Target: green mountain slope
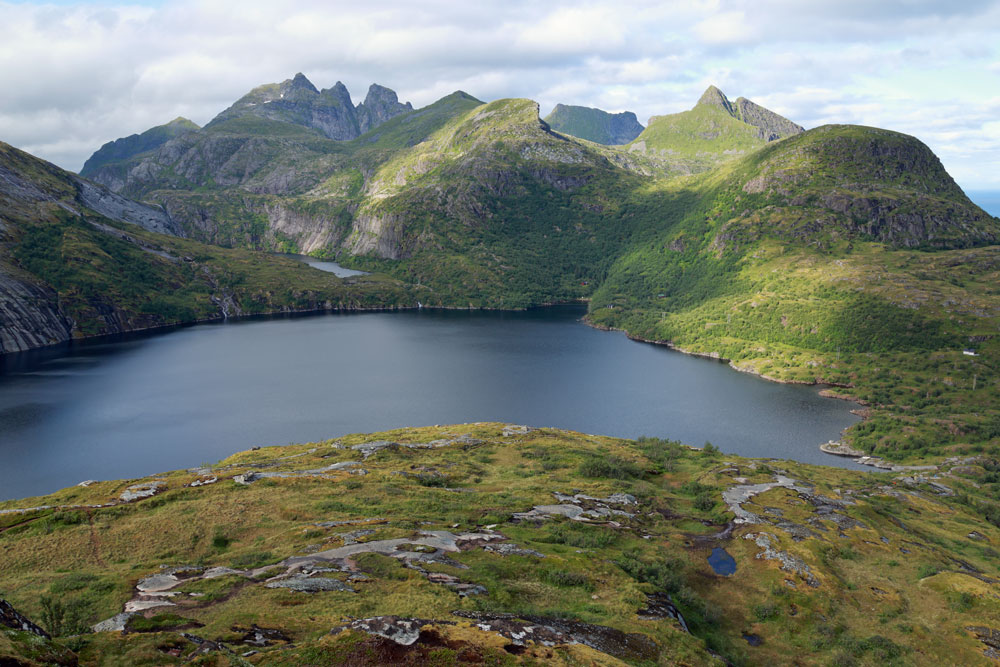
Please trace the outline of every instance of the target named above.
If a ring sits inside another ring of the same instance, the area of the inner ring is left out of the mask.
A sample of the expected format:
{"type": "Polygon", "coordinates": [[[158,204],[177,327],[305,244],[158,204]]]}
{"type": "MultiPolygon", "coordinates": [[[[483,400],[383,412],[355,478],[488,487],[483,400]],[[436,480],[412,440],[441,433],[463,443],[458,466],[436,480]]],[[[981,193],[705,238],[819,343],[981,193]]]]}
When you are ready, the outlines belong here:
{"type": "Polygon", "coordinates": [[[624,112],[613,114],[595,108],[558,104],[544,120],[555,131],[602,144],[609,145],[619,145],[628,143],[637,137],[644,129],[633,112],[624,112]]]}
{"type": "Polygon", "coordinates": [[[688,173],[698,173],[754,151],[768,142],[802,132],[804,129],[781,116],[740,97],[734,105],[717,87],[710,86],[691,110],[680,113],[650,118],[648,126],[629,146],[629,150],[680,165],[688,173]]]}
{"type": "Polygon", "coordinates": [[[171,324],[265,312],[414,305],[420,294],[386,278],[377,276],[343,280],[293,261],[247,251],[219,248],[161,233],[176,231],[173,221],[162,211],[126,199],[0,142],[0,210],[4,211],[0,232],[0,354],[61,342],[75,337],[123,332],[171,324]]]}
{"type": "Polygon", "coordinates": [[[182,117],[178,117],[169,123],[149,129],[140,134],[136,134],[107,143],[92,155],[85,163],[80,173],[87,178],[92,178],[99,170],[106,169],[107,165],[126,161],[153,150],[161,146],[169,140],[200,128],[195,123],[182,117]]]}
{"type": "MultiPolygon", "coordinates": [[[[628,329],[633,335],[732,360],[736,367],[783,380],[838,383],[870,406],[869,421],[847,433],[865,451],[889,458],[917,457],[952,446],[959,452],[995,436],[1000,417],[995,371],[992,364],[964,356],[962,350],[973,345],[994,355],[1000,302],[989,284],[997,276],[999,222],[971,203],[924,144],[909,136],[865,127],[825,126],[777,143],[677,188],[698,191],[696,203],[673,225],[645,235],[621,255],[592,299],[590,318],[597,324],[628,329]]],[[[677,196],[668,186],[660,196],[677,196]]]]}
{"type": "Polygon", "coordinates": [[[240,654],[254,665],[352,664],[649,665],[785,664],[793,654],[801,664],[924,665],[980,663],[1000,620],[994,593],[1000,528],[982,523],[960,498],[986,480],[995,462],[984,457],[941,467],[936,482],[907,471],[887,477],[772,460],[752,460],[656,439],[632,441],[555,430],[482,423],[344,436],[317,443],[249,450],[212,465],[134,480],[97,482],[32,500],[0,502],[0,543],[4,550],[4,598],[57,636],[54,644],[0,631],[0,660],[33,645],[53,656],[72,648],[80,664],[232,664],[240,654]]]}

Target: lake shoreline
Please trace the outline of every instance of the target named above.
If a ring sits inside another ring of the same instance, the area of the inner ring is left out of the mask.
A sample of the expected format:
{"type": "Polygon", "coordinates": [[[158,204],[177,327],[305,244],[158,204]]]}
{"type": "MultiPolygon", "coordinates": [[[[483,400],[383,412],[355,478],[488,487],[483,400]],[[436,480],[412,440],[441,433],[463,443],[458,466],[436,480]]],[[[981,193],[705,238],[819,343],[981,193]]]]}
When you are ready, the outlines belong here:
{"type": "MultiPolygon", "coordinates": [[[[585,316],[580,321],[596,330],[621,332],[630,340],[663,347],[690,356],[715,361],[739,372],[748,374],[764,380],[780,384],[852,389],[853,385],[802,380],[787,380],[770,376],[760,372],[751,367],[742,367],[737,365],[730,359],[723,357],[717,353],[704,353],[687,350],[667,340],[648,339],[632,333],[625,329],[597,324],[585,316]]],[[[870,411],[866,409],[866,404],[854,397],[831,392],[824,388],[819,393],[821,397],[842,400],[855,403],[860,408],[849,411],[861,418],[861,424],[870,418],[870,411]]],[[[820,451],[831,456],[843,456],[827,450],[827,443],[818,444],[820,451]]],[[[841,431],[841,435],[846,431],[850,426],[841,431]]],[[[862,465],[875,465],[863,463],[862,465]]]]}

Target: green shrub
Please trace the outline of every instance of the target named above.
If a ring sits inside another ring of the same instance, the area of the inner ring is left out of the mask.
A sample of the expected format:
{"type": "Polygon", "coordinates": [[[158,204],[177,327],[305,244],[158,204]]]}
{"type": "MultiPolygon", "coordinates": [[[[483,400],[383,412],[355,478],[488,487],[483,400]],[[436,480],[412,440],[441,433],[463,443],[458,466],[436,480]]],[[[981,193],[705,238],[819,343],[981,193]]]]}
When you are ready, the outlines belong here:
{"type": "Polygon", "coordinates": [[[582,476],[594,478],[629,479],[642,477],[644,471],[640,466],[629,460],[616,456],[601,457],[593,456],[584,461],[579,468],[579,472],[582,476]]]}
{"type": "Polygon", "coordinates": [[[636,552],[627,552],[613,562],[630,576],[639,582],[652,584],[658,591],[675,592],[681,588],[683,581],[682,576],[683,564],[678,558],[665,558],[652,561],[642,560],[636,552]]]}
{"type": "Polygon", "coordinates": [[[588,591],[593,590],[594,586],[585,574],[557,569],[552,568],[543,570],[540,577],[542,581],[551,585],[559,587],[581,587],[588,591]]]}

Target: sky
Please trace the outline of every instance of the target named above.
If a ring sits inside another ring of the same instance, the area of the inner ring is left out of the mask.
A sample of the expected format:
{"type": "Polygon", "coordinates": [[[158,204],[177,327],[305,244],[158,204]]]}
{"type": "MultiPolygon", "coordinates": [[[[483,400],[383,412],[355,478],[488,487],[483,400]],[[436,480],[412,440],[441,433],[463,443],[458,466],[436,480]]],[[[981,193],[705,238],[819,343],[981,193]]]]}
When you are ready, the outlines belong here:
{"type": "Polygon", "coordinates": [[[930,146],[963,188],[1000,190],[1000,0],[693,0],[678,2],[476,0],[472,2],[433,0],[341,1],[321,0],[189,0],[0,2],[0,139],[75,172],[102,143],[184,116],[202,125],[256,85],[284,80],[301,71],[322,89],[343,80],[358,104],[372,81],[390,87],[418,108],[460,88],[483,100],[522,96],[538,101],[543,116],[557,103],[634,111],[644,125],[650,116],[689,109],[709,84],[717,85],[731,97],[745,96],[809,128],[828,123],[853,123],[882,127],[915,135],[930,146]]]}

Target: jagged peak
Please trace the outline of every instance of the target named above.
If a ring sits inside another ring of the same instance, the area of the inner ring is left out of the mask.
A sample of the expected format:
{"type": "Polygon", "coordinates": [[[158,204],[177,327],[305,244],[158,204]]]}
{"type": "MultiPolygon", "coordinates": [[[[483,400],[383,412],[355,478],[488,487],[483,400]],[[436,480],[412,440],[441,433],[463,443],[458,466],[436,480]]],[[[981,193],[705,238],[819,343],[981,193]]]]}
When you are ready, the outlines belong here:
{"type": "Polygon", "coordinates": [[[720,107],[730,114],[734,114],[732,104],[726,96],[720,89],[713,85],[709,85],[698,101],[696,105],[707,105],[720,107]]]}
{"type": "Polygon", "coordinates": [[[302,73],[298,71],[291,80],[288,81],[290,87],[297,88],[304,88],[317,93],[319,92],[312,82],[302,73]]]}
{"type": "Polygon", "coordinates": [[[372,95],[377,94],[386,93],[390,95],[394,98],[398,97],[395,91],[389,88],[376,83],[372,83],[369,87],[368,91],[368,95],[372,95]]]}
{"type": "MultiPolygon", "coordinates": [[[[389,88],[376,83],[372,83],[369,88],[364,102],[357,106],[370,106],[375,103],[389,104],[391,105],[400,104],[397,93],[393,90],[389,88]]],[[[412,105],[408,102],[401,105],[408,109],[412,109],[412,105]]]]}

